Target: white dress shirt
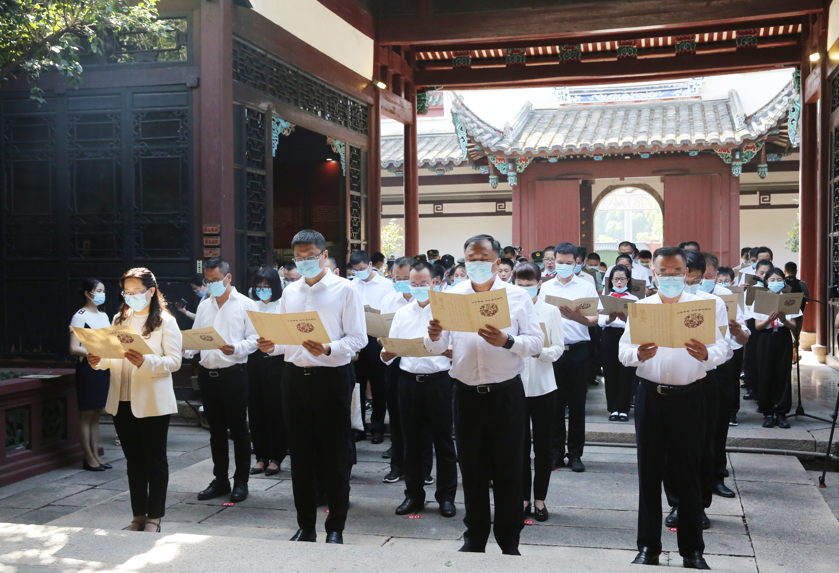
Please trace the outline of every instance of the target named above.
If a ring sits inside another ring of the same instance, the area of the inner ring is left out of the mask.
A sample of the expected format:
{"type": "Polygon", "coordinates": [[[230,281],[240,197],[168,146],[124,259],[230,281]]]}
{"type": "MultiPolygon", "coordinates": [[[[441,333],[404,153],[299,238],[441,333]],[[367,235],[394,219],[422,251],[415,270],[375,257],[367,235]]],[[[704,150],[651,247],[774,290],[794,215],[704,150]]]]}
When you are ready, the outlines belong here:
{"type": "MultiPolygon", "coordinates": [[[[743,347],[743,345],[739,344],[731,333],[730,327],[727,331],[727,337],[730,349],[726,357],[726,362],[732,358],[734,351],[743,347]]],[[[750,334],[751,333],[746,324],[746,320],[745,315],[738,302],[736,309],[736,321],[740,325],[741,329],[750,334]]],[[[716,284],[711,294],[713,294],[717,296],[733,294],[731,290],[716,284]]]]}
{"type": "MultiPolygon", "coordinates": [[[[541,354],[544,338],[532,300],[524,289],[503,281],[496,275],[490,290],[506,289],[511,318],[511,326],[501,331],[513,337],[514,343],[511,349],[492,346],[482,339],[477,333],[444,331],[438,341],[431,341],[426,332],[425,339],[426,350],[434,354],[441,354],[451,345],[453,349],[451,376],[465,384],[474,386],[504,382],[524,372],[524,357],[541,354]]],[[[458,294],[471,294],[475,292],[471,280],[466,280],[454,287],[451,292],[458,294]]]]}
{"type": "MultiPolygon", "coordinates": [[[[567,284],[563,284],[556,278],[542,284],[538,297],[544,301],[547,295],[561,297],[571,301],[583,298],[595,298],[599,300],[599,296],[594,286],[577,276],[573,276],[567,284]]],[[[564,320],[563,325],[565,344],[569,345],[590,340],[588,327],[571,320],[564,320]]],[[[598,302],[598,308],[602,309],[602,305],[598,302]]]]}
{"type": "Polygon", "coordinates": [[[351,283],[357,291],[362,302],[362,309],[366,306],[382,311],[382,301],[389,295],[394,292],[394,289],[392,281],[375,272],[369,281],[356,280],[351,283]]]}
{"type": "MultiPolygon", "coordinates": [[[[416,300],[412,301],[397,311],[391,324],[389,337],[403,339],[424,338],[428,337],[428,326],[433,317],[430,303],[422,309],[416,300]]],[[[402,357],[400,363],[400,369],[412,374],[431,374],[451,370],[451,360],[444,356],[438,355],[431,357],[402,357]]],[[[390,365],[395,358],[385,363],[390,365]]]]}
{"type": "MultiPolygon", "coordinates": [[[[611,324],[607,324],[609,317],[608,315],[598,315],[598,325],[602,328],[625,328],[626,322],[619,318],[616,318],[611,324]]],[[[614,291],[608,295],[617,298],[625,299],[627,301],[638,301],[637,297],[627,292],[623,297],[616,297],[614,291]]]]}
{"type": "Polygon", "coordinates": [[[564,352],[563,320],[559,309],[537,298],[534,307],[540,322],[544,324],[548,335],[548,347],[543,347],[537,359],[529,356],[524,359],[525,367],[522,377],[526,397],[535,397],[547,394],[557,389],[556,381],[553,366],[553,362],[557,361],[564,352]]]}
{"type": "MultiPolygon", "coordinates": [[[[715,301],[716,309],[716,318],[717,326],[728,326],[728,317],[727,308],[725,302],[716,295],[699,290],[694,294],[702,299],[715,301]]],[[[722,338],[726,347],[726,354],[724,358],[723,363],[727,361],[733,357],[733,350],[730,344],[730,339],[728,336],[728,328],[726,328],[727,334],[722,338]]],[[[714,370],[716,367],[709,364],[706,367],[706,371],[714,370]]]]}
{"type": "Polygon", "coordinates": [[[392,288],[392,292],[384,297],[381,304],[380,312],[383,314],[388,314],[396,312],[407,305],[415,299],[409,295],[406,300],[404,293],[399,292],[392,288]]]}
{"type": "MultiPolygon", "coordinates": [[[[226,355],[220,350],[200,350],[200,365],[208,369],[220,369],[247,362],[248,355],[256,350],[258,336],[246,311],[251,310],[257,310],[255,301],[239,293],[233,286],[226,302],[219,308],[216,297],[209,295],[200,303],[197,310],[193,328],[197,329],[212,326],[225,341],[235,347],[234,353],[230,356],[226,355]]],[[[194,356],[194,351],[189,354],[194,356]]]]}
{"type": "Polygon", "coordinates": [[[272,355],[285,354],[285,361],[293,363],[299,367],[312,367],[319,366],[336,367],[348,364],[356,353],[367,345],[367,332],[361,295],[352,282],[328,272],[316,283],[310,287],[303,277],[285,289],[280,300],[280,313],[296,313],[317,311],[330,339],[330,355],[314,356],[301,345],[276,346],[272,355]]]}
{"type": "Polygon", "coordinates": [[[597,286],[595,281],[593,277],[589,274],[581,271],[579,274],[575,275],[577,277],[591,284],[595,289],[596,291],[597,286]]]}
{"type": "MultiPolygon", "coordinates": [[[[652,274],[650,270],[637,263],[633,263],[631,270],[631,278],[635,280],[643,280],[648,287],[651,287],[652,283],[652,274]]],[[[603,277],[602,284],[605,287],[610,274],[615,265],[611,265],[607,270],[603,277]]]]}
{"type": "MultiPolygon", "coordinates": [[[[705,362],[701,362],[689,355],[686,348],[670,348],[658,347],[655,357],[642,362],[638,357],[639,345],[631,343],[631,320],[627,325],[619,344],[619,359],[624,366],[637,368],[637,376],[655,383],[677,386],[690,384],[705,377],[707,367],[716,367],[724,362],[727,351],[727,346],[718,327],[727,324],[727,320],[721,323],[717,311],[715,334],[715,342],[706,346],[709,356],[705,362]]],[[[660,295],[657,293],[640,301],[633,304],[663,304],[660,295]]],[[[687,302],[701,300],[699,297],[683,292],[677,302],[687,302]]]]}

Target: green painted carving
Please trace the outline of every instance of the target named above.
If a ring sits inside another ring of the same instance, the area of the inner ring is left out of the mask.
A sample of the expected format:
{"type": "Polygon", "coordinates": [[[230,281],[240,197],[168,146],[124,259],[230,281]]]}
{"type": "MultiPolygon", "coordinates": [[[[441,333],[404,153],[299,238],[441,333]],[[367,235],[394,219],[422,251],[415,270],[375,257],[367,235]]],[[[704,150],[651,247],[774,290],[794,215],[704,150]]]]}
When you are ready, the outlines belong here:
{"type": "Polygon", "coordinates": [[[452,67],[456,69],[457,68],[471,68],[471,64],[472,56],[470,50],[459,50],[451,52],[453,56],[452,63],[452,67]]]}
{"type": "Polygon", "coordinates": [[[675,48],[675,53],[677,56],[690,55],[695,55],[697,43],[696,43],[694,33],[689,35],[677,35],[675,38],[676,43],[675,48]]]}
{"type": "Polygon", "coordinates": [[[795,69],[793,77],[795,92],[795,98],[788,115],[789,139],[793,146],[798,146],[797,142],[801,108],[801,74],[799,69],[795,69]]]}
{"type": "Polygon", "coordinates": [[[506,66],[524,66],[526,63],[526,48],[506,48],[506,66]]]}
{"type": "Polygon", "coordinates": [[[467,135],[460,119],[459,114],[452,112],[453,119],[455,124],[456,131],[461,148],[462,158],[465,159],[467,158],[468,150],[468,142],[467,135]]]}
{"type": "Polygon", "coordinates": [[[347,174],[346,173],[346,143],[336,139],[329,137],[327,139],[327,144],[332,147],[333,152],[340,154],[340,161],[343,175],[347,174]]]}
{"type": "Polygon", "coordinates": [[[581,62],[582,50],[581,44],[566,44],[568,45],[563,45],[559,54],[559,64],[576,63],[581,62]]]}

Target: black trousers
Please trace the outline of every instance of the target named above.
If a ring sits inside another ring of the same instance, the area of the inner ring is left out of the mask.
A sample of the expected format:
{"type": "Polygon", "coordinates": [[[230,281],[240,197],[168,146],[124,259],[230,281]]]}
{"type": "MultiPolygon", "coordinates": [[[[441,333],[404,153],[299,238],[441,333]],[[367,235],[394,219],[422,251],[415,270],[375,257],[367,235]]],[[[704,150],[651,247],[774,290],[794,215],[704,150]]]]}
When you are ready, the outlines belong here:
{"type": "Polygon", "coordinates": [[[600,334],[601,360],[603,367],[605,391],[607,402],[607,412],[630,413],[630,400],[632,389],[632,383],[635,377],[636,368],[629,368],[620,363],[618,355],[619,341],[624,332],[624,328],[606,327],[600,334]]]}
{"type": "Polygon", "coordinates": [[[281,386],[284,367],[284,356],[270,356],[260,351],[256,351],[248,357],[248,377],[249,393],[248,410],[249,424],[255,457],[257,461],[267,462],[272,460],[279,464],[285,459],[287,450],[282,404],[282,395],[281,386]]]}
{"type": "Polygon", "coordinates": [[[700,477],[700,460],[703,444],[705,420],[703,399],[700,391],[674,396],[666,396],[658,393],[651,382],[641,380],[637,390],[635,417],[639,480],[638,548],[648,547],[652,554],[660,553],[662,521],[661,489],[666,470],[665,461],[673,468],[673,488],[679,499],[679,527],[676,531],[680,555],[686,556],[695,551],[704,551],[701,522],[702,508],[700,477]]]}
{"type": "Polygon", "coordinates": [[[424,477],[428,475],[424,459],[430,452],[427,442],[430,433],[437,459],[437,484],[435,497],[438,502],[454,501],[457,487],[457,457],[452,436],[452,427],[453,423],[451,414],[452,382],[448,372],[440,372],[431,379],[418,383],[416,375],[403,371],[398,382],[399,405],[405,450],[404,462],[405,496],[416,500],[425,499],[424,484],[424,477]]]}
{"type": "Polygon", "coordinates": [[[455,428],[465,504],[464,523],[467,529],[463,539],[476,550],[484,550],[492,526],[497,543],[504,553],[517,549],[524,519],[521,491],[523,448],[526,407],[522,380],[517,376],[511,385],[496,391],[482,394],[458,381],[456,388],[456,409],[455,428]],[[489,479],[493,480],[495,516],[492,521],[489,494],[489,479]]]}
{"type": "Polygon", "coordinates": [[[589,383],[594,383],[596,376],[600,375],[603,363],[603,359],[601,353],[601,346],[600,342],[601,330],[598,326],[588,328],[590,337],[589,344],[589,373],[590,371],[589,383]]]}
{"type": "Polygon", "coordinates": [[[132,510],[134,516],[146,515],[148,518],[155,519],[164,517],[169,473],[167,454],[167,443],[170,415],[138,418],[131,412],[131,401],[121,401],[114,419],[114,426],[120,441],[126,460],[132,510]]]}
{"type": "MultiPolygon", "coordinates": [[[[387,389],[387,409],[390,423],[391,441],[391,453],[390,470],[400,475],[404,475],[404,462],[405,450],[402,429],[401,414],[399,406],[399,391],[401,371],[400,367],[400,359],[398,356],[391,364],[385,366],[385,382],[387,389]]],[[[430,476],[433,468],[433,449],[431,432],[424,426],[424,448],[422,454],[422,462],[425,476],[430,476]]]]}
{"type": "Polygon", "coordinates": [[[215,477],[225,481],[229,480],[228,428],[234,445],[234,457],[235,465],[234,480],[247,482],[249,477],[251,440],[247,423],[248,387],[247,369],[243,363],[225,368],[212,370],[199,366],[198,381],[205,415],[210,427],[210,441],[215,477]]]}
{"type": "Polygon", "coordinates": [[[746,321],[747,327],[752,334],[744,349],[744,357],[743,366],[744,382],[748,391],[756,395],[758,394],[757,373],[757,338],[754,318],[746,321]]]}
{"type": "Polygon", "coordinates": [[[531,487],[533,487],[532,499],[544,501],[547,495],[552,467],[552,456],[551,437],[556,406],[555,390],[545,395],[526,398],[526,405],[525,428],[522,473],[522,484],[523,500],[529,502],[531,498],[531,487]],[[531,479],[531,437],[534,455],[533,468],[533,475],[531,479]]]}
{"type": "Polygon", "coordinates": [[[718,407],[713,449],[714,455],[712,478],[712,484],[724,482],[727,461],[726,450],[732,401],[731,394],[733,386],[732,379],[737,386],[735,389],[739,398],[739,365],[736,359],[737,355],[736,350],[734,357],[716,369],[716,382],[718,394],[718,407]]]}
{"type": "Polygon", "coordinates": [[[327,533],[343,531],[349,506],[350,436],[350,410],[352,390],[354,383],[352,366],[303,368],[287,362],[284,372],[282,386],[286,433],[291,459],[292,486],[299,527],[307,531],[315,530],[317,515],[317,490],[319,484],[327,495],[329,511],[325,524],[327,533]]]}
{"type": "MultiPolygon", "coordinates": [[[[728,392],[730,399],[730,415],[736,415],[740,409],[740,375],[743,370],[745,347],[734,350],[734,356],[730,361],[726,363],[726,370],[730,370],[729,375],[729,387],[728,392]]],[[[751,336],[756,335],[753,332],[751,336]]]]}
{"type": "Polygon", "coordinates": [[[770,328],[756,332],[757,368],[758,407],[761,413],[768,415],[788,414],[791,408],[792,398],[791,376],[793,345],[791,333],[788,328],[781,326],[776,333],[770,328]]]}
{"type": "Polygon", "coordinates": [[[560,359],[553,363],[554,370],[558,391],[556,395],[556,413],[553,426],[552,447],[556,460],[565,457],[566,445],[566,432],[564,412],[567,404],[569,411],[567,442],[568,459],[582,456],[585,442],[585,403],[589,376],[590,352],[588,341],[573,346],[564,352],[560,359]]]}
{"type": "Polygon", "coordinates": [[[372,410],[369,427],[366,423],[366,409],[362,403],[362,418],[371,433],[383,433],[385,416],[387,407],[387,391],[384,380],[385,366],[381,360],[380,355],[382,348],[378,343],[376,338],[368,336],[368,344],[361,350],[357,361],[353,364],[357,381],[360,385],[361,397],[365,399],[368,380],[371,388],[372,402],[372,410]]]}

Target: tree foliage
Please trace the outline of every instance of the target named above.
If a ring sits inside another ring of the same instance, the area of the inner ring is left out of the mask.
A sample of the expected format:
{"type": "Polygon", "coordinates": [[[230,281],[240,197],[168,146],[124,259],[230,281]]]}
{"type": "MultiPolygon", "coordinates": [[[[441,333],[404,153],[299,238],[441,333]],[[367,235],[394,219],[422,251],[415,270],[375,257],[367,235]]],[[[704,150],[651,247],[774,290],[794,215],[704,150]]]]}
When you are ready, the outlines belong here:
{"type": "Polygon", "coordinates": [[[381,231],[381,252],[387,255],[392,254],[399,254],[404,252],[404,237],[402,227],[392,218],[387,225],[382,226],[381,231]]]}
{"type": "Polygon", "coordinates": [[[101,55],[105,47],[105,33],[145,31],[158,35],[167,31],[167,23],[158,21],[157,0],[147,0],[133,3],[129,0],[0,0],[0,83],[19,76],[26,77],[32,86],[32,98],[43,101],[42,92],[35,83],[43,72],[55,71],[67,77],[70,86],[78,86],[81,81],[82,66],[79,60],[81,54],[87,51],[101,55]]]}

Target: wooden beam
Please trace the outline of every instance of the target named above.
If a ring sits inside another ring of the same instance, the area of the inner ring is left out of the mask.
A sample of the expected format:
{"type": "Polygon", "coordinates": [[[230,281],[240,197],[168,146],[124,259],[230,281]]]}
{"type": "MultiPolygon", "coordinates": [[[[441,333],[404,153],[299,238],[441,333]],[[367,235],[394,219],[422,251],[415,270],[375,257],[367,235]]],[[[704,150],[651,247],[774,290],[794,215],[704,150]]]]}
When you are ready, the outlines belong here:
{"type": "MultiPolygon", "coordinates": [[[[800,169],[799,161],[779,161],[777,162],[772,162],[768,163],[769,169],[769,173],[792,172],[798,172],[800,169]]],[[[749,163],[742,165],[742,173],[757,173],[758,159],[756,158],[749,163]]]]}
{"type": "Polygon", "coordinates": [[[399,122],[405,125],[409,125],[413,123],[415,115],[408,100],[402,98],[388,90],[380,90],[381,104],[381,114],[399,122]]]}
{"type": "Polygon", "coordinates": [[[615,2],[599,4],[595,10],[586,2],[580,2],[575,6],[564,5],[560,8],[536,10],[520,9],[490,12],[378,20],[378,43],[385,44],[433,45],[448,42],[462,43],[483,39],[498,41],[514,41],[574,37],[618,32],[647,33],[670,32],[691,27],[724,25],[736,28],[750,27],[749,22],[774,18],[797,17],[822,11],[823,0],[709,0],[686,3],[682,0],[638,0],[633,2],[615,2]]]}
{"type": "MultiPolygon", "coordinates": [[[[82,72],[80,89],[103,89],[129,87],[138,87],[162,85],[187,85],[194,87],[199,86],[200,70],[199,66],[180,66],[133,69],[129,67],[116,67],[105,69],[100,68],[82,72]]],[[[54,72],[43,74],[36,83],[43,91],[56,91],[63,93],[73,89],[67,86],[67,77],[54,72]]],[[[4,92],[19,91],[29,91],[31,87],[25,78],[19,77],[5,83],[2,88],[4,92]]]]}
{"type": "Polygon", "coordinates": [[[727,74],[742,71],[774,68],[795,65],[799,62],[800,51],[797,45],[737,52],[724,56],[717,54],[702,54],[646,60],[597,62],[574,64],[560,64],[490,69],[458,69],[431,71],[418,71],[416,75],[417,86],[443,86],[447,88],[472,88],[514,85],[518,87],[531,87],[552,82],[556,85],[582,85],[604,83],[634,82],[658,79],[690,78],[699,75],[727,74]]]}

